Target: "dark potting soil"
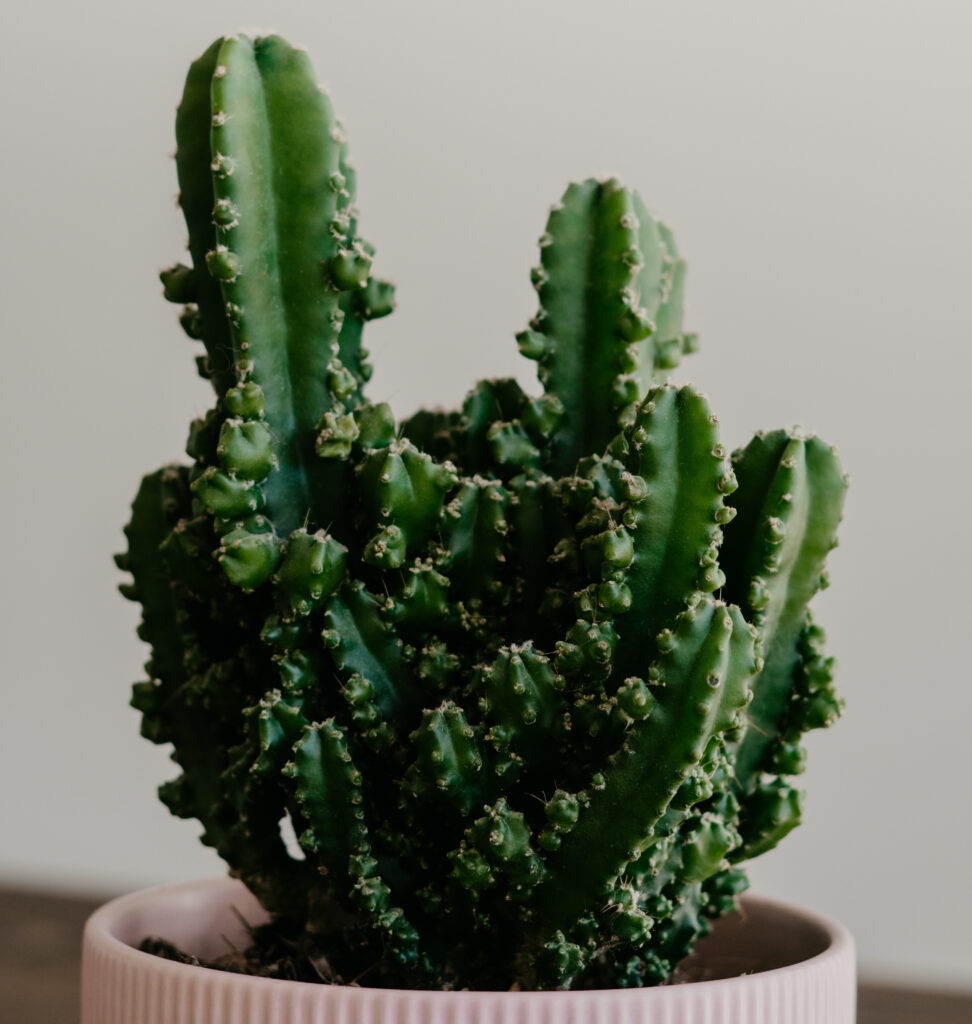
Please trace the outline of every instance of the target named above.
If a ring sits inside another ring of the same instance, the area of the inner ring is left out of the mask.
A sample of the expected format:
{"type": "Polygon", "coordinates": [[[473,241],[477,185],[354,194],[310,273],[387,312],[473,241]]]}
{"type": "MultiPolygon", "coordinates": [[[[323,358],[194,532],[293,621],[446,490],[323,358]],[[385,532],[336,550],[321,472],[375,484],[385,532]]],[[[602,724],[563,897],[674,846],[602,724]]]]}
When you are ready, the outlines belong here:
{"type": "MultiPolygon", "coordinates": [[[[367,987],[410,987],[408,978],[397,972],[391,964],[379,960],[355,978],[344,978],[304,934],[277,918],[254,928],[240,916],[251,943],[241,950],[224,936],[228,952],[212,960],[203,959],[182,950],[167,940],[156,937],[144,938],[138,950],[175,962],[237,974],[324,984],[360,985],[367,987]]],[[[758,972],[767,966],[756,960],[709,950],[703,957],[693,953],[680,963],[663,985],[675,985],[732,977],[758,972]]]]}
{"type": "Polygon", "coordinates": [[[227,952],[214,960],[202,959],[186,952],[166,940],[156,937],[147,937],[138,945],[139,950],[172,961],[232,973],[263,977],[319,983],[356,984],[358,979],[346,981],[336,975],[325,956],[307,948],[306,942],[288,934],[274,921],[255,928],[244,922],[251,942],[245,949],[239,949],[226,937],[227,952]]]}

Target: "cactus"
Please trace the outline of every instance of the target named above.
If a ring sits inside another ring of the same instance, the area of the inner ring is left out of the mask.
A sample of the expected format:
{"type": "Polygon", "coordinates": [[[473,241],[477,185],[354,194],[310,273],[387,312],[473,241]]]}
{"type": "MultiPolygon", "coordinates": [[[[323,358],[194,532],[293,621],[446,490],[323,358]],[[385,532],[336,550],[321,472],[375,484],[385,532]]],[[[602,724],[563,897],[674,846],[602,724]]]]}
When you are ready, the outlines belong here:
{"type": "Polygon", "coordinates": [[[133,689],[146,737],[171,746],[182,774],[159,791],[172,813],[201,821],[204,839],[306,947],[324,956],[334,979],[376,985],[494,989],[638,986],[660,983],[747,883],[739,862],[773,847],[800,819],[802,797],[789,780],[802,769],[801,735],[840,714],[821,632],[806,612],[836,532],[846,483],[834,451],[813,437],[769,432],[729,458],[705,396],[665,378],[696,342],[681,326],[685,267],[671,235],[634,192],[611,180],[573,184],[551,213],[533,278],[541,308],[517,344],[538,366],[542,395],[526,394],[512,379],[480,382],[457,412],[420,412],[403,422],[364,396],[370,371],[361,341],[364,322],[392,311],[393,287],[372,275],[373,249],[358,236],[353,174],[341,127],[304,54],[278,37],[218,39],[191,68],[177,119],[177,166],[192,263],[162,273],[165,297],[184,306],[181,325],[206,348],[197,365],[216,390],[215,407],[189,430],[190,466],[168,466],[143,478],[118,564],[134,578],[122,591],[144,607],[140,635],[153,648],[147,678],[133,689]]]}

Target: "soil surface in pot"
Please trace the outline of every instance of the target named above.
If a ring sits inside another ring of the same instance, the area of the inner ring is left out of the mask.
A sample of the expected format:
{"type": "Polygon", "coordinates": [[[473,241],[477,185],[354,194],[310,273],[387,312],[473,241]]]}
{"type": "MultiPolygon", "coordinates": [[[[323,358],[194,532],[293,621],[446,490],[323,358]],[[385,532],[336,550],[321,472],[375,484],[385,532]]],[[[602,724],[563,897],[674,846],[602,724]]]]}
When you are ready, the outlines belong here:
{"type": "Polygon", "coordinates": [[[345,979],[336,976],[324,954],[310,948],[297,929],[290,934],[285,924],[275,919],[254,927],[238,914],[250,944],[241,950],[229,938],[224,936],[227,952],[216,959],[203,959],[184,951],[165,939],[154,937],[145,938],[138,947],[142,951],[173,961],[227,972],[263,977],[319,983],[364,984],[380,984],[380,980],[367,978],[345,979]]]}
{"type": "MultiPolygon", "coordinates": [[[[827,933],[812,922],[804,919],[796,920],[781,909],[760,902],[757,913],[749,912],[745,905],[737,912],[714,923],[712,932],[698,943],[694,951],[678,965],[666,984],[679,984],[732,978],[781,968],[823,953],[830,943],[827,933]]],[[[382,987],[382,963],[354,978],[346,979],[336,976],[324,954],[310,947],[297,931],[289,933],[284,923],[274,920],[253,927],[238,914],[251,943],[241,950],[226,936],[227,952],[216,959],[201,959],[160,938],[144,938],[138,949],[173,961],[234,973],[299,981],[382,987]]]]}

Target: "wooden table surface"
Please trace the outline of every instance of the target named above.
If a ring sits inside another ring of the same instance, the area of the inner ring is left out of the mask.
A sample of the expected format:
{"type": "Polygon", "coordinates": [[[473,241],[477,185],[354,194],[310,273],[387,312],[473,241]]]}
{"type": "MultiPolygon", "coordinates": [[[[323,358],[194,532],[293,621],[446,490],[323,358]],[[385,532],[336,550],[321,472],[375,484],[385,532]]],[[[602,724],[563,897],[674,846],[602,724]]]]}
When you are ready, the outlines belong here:
{"type": "MultiPolygon", "coordinates": [[[[80,938],[84,920],[102,900],[0,888],[0,1024],[77,1024],[79,1017],[80,938]]],[[[858,1021],[862,1024],[972,1024],[972,992],[963,995],[863,983],[860,987],[858,1021]]]]}

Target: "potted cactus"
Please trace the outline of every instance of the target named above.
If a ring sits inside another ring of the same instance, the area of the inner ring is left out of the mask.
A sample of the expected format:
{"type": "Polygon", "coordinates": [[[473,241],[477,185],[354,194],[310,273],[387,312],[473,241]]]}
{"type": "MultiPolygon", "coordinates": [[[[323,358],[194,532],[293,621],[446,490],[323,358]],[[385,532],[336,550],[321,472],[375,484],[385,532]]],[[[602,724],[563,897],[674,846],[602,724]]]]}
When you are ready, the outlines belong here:
{"type": "MultiPolygon", "coordinates": [[[[824,582],[824,559],[834,543],[847,481],[832,448],[815,437],[774,430],[729,457],[705,396],[665,380],[696,341],[681,324],[685,267],[671,234],[634,192],[612,180],[572,184],[551,213],[534,276],[540,311],[516,341],[538,368],[542,394],[526,394],[512,379],[480,382],[457,412],[421,411],[403,421],[368,398],[364,324],[393,310],[393,287],[372,274],[373,248],[358,236],[354,178],[342,129],[304,54],[276,36],[218,39],[190,69],[177,119],[179,196],[189,229],[191,263],[162,273],[165,297],[183,306],[181,326],[206,348],[197,365],[216,390],[215,407],[189,430],[189,465],[168,465],[142,479],[118,565],[133,578],[122,590],[144,608],[140,636],[152,646],[147,679],[133,690],[145,737],[172,746],[182,774],[159,791],[172,813],[197,819],[238,882],[178,892],[160,924],[133,903],[116,923],[92,921],[85,958],[85,1024],[118,1019],[164,1021],[228,1020],[220,997],[164,997],[188,975],[246,991],[300,992],[300,1010],[273,1020],[317,1020],[304,984],[222,974],[121,949],[118,928],[184,932],[199,903],[226,925],[228,902],[273,916],[272,941],[326,982],[313,999],[376,999],[351,1020],[417,1019],[389,1011],[387,998],[450,997],[420,1011],[429,1020],[465,1020],[474,997],[493,992],[496,1020],[525,1020],[552,999],[549,1020],[600,1019],[594,996],[624,998],[625,1020],[647,1020],[671,993],[721,984],[662,986],[716,919],[734,911],[746,881],[742,863],[776,845],[800,820],[801,735],[839,716],[831,665],[806,605],[824,582]],[[169,980],[146,995],[107,996],[97,979],[112,963],[130,979],[154,959],[169,980]]],[[[818,943],[821,963],[839,947],[845,974],[825,1019],[845,1020],[850,948],[844,933],[818,943]]],[[[806,925],[752,902],[748,916],[775,922],[774,946],[806,925]]]]}

